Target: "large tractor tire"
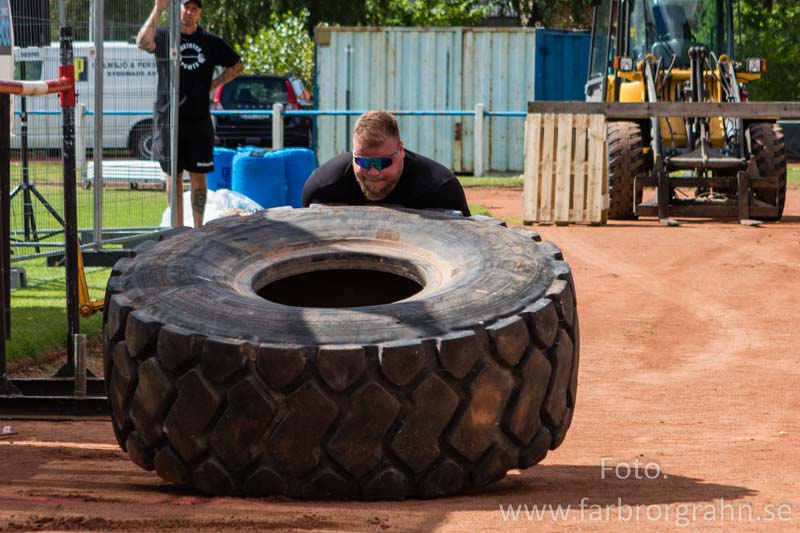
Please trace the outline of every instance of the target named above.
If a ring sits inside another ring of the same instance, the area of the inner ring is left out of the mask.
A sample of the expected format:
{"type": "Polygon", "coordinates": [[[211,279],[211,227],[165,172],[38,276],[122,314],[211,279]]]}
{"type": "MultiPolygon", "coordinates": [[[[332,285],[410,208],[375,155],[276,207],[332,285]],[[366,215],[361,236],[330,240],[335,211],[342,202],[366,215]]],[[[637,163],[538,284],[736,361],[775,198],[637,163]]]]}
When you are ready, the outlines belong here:
{"type": "Polygon", "coordinates": [[[754,188],[753,193],[756,199],[778,207],[778,215],[774,217],[760,217],[768,221],[776,221],[781,219],[785,204],[787,184],[787,166],[783,132],[781,127],[774,123],[756,123],[749,126],[751,154],[755,156],[759,175],[771,179],[774,183],[775,188],[766,189],[754,188]]]}
{"type": "Polygon", "coordinates": [[[563,441],[575,408],[579,354],[579,329],[572,274],[559,249],[527,230],[435,212],[369,207],[322,207],[263,211],[247,217],[228,217],[138,250],[135,257],[117,262],[107,287],[104,322],[105,378],[116,438],[135,463],[169,481],[215,495],[278,496],[311,499],[392,499],[441,497],[503,478],[508,469],[534,466],[563,441]]]}
{"type": "Polygon", "coordinates": [[[634,198],[634,179],[644,175],[647,161],[645,157],[642,133],[639,125],[632,122],[610,122],[607,127],[607,165],[609,185],[609,201],[608,218],[613,219],[637,219],[634,209],[635,203],[641,202],[641,197],[634,198]]]}

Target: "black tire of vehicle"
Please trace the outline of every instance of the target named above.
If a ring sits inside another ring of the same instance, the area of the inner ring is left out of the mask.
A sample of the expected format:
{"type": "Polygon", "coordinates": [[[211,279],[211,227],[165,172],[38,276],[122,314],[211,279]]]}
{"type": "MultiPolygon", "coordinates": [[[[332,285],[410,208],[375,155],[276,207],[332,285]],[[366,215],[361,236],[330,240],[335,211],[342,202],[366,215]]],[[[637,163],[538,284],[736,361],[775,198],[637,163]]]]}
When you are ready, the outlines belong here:
{"type": "Polygon", "coordinates": [[[104,319],[105,378],[115,436],[135,463],[169,481],[215,495],[283,495],[295,498],[388,500],[445,496],[501,479],[509,469],[532,467],[563,442],[575,408],[579,358],[579,328],[572,274],[559,249],[528,230],[439,213],[377,207],[330,207],[270,210],[245,217],[228,217],[137,250],[135,257],[118,261],[108,282],[104,319]],[[351,267],[392,273],[417,281],[423,290],[403,300],[366,307],[333,308],[284,306],[262,298],[256,293],[267,284],[294,274],[351,267]]]}
{"type": "MultiPolygon", "coordinates": [[[[607,163],[609,186],[609,201],[608,218],[613,219],[633,219],[637,218],[634,213],[634,179],[644,175],[646,163],[643,151],[643,139],[640,126],[632,122],[610,122],[607,127],[607,163]]],[[[635,199],[637,203],[641,201],[641,195],[635,199]]]]}
{"type": "Polygon", "coordinates": [[[153,125],[152,120],[147,119],[135,124],[129,135],[129,150],[136,159],[148,160],[152,159],[153,151],[152,145],[153,141],[153,125]]]}
{"type": "Polygon", "coordinates": [[[775,182],[777,188],[767,189],[753,188],[754,198],[778,207],[778,215],[774,217],[759,217],[767,221],[776,221],[781,219],[784,210],[787,185],[787,164],[783,130],[777,123],[754,123],[749,126],[751,152],[755,157],[758,170],[760,176],[769,178],[775,182]]]}

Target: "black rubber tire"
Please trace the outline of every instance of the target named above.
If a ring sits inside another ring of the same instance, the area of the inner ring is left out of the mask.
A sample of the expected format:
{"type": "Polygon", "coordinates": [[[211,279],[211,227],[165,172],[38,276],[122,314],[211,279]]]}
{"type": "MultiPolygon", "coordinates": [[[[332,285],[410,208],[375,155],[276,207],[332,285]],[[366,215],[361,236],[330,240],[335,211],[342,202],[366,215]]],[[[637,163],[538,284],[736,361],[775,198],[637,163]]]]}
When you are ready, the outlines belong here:
{"type": "Polygon", "coordinates": [[[135,124],[131,130],[129,136],[129,149],[132,155],[138,159],[145,160],[151,160],[153,155],[153,125],[152,120],[147,119],[135,124]]]}
{"type": "Polygon", "coordinates": [[[579,328],[572,274],[559,249],[528,230],[439,213],[377,207],[325,207],[265,210],[249,217],[227,217],[138,250],[135,258],[119,260],[108,283],[104,320],[105,377],[115,435],[135,463],[171,482],[216,495],[264,496],[277,494],[306,499],[391,499],[439,497],[501,479],[509,469],[533,466],[563,442],[575,408],[579,355],[579,328]],[[255,289],[292,274],[351,267],[394,273],[419,282],[423,291],[400,301],[364,307],[334,308],[284,306],[259,297],[255,289]]]}
{"type": "Polygon", "coordinates": [[[783,130],[777,123],[754,123],[749,126],[751,152],[755,157],[760,176],[770,178],[777,184],[777,189],[765,189],[753,188],[753,193],[756,199],[778,207],[778,215],[774,217],[759,217],[767,221],[776,221],[781,219],[784,210],[787,185],[787,164],[783,130]]]}
{"type": "MultiPolygon", "coordinates": [[[[607,169],[609,184],[609,200],[608,219],[637,219],[634,210],[634,179],[643,176],[646,170],[646,162],[643,150],[643,139],[640,126],[632,122],[610,122],[607,126],[607,169]]],[[[640,202],[642,197],[637,197],[636,202],[640,202]]]]}

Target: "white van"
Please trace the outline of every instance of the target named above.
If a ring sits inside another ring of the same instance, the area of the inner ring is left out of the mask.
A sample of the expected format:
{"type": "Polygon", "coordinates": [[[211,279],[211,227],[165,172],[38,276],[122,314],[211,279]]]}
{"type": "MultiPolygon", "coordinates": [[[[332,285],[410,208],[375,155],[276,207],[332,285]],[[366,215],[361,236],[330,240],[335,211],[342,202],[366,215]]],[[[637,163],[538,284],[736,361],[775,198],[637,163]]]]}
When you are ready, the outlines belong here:
{"type": "MultiPolygon", "coordinates": [[[[104,149],[128,149],[136,158],[150,159],[152,151],[152,112],[156,97],[157,79],[155,55],[140,50],[134,43],[110,41],[104,44],[104,71],[103,104],[104,112],[103,143],[104,149]]],[[[26,97],[28,115],[28,148],[60,149],[62,145],[61,112],[58,94],[26,97]]],[[[76,81],[77,103],[85,105],[86,147],[92,148],[94,135],[94,100],[95,56],[93,43],[76,41],[73,48],[76,81]]],[[[25,80],[52,80],[58,78],[60,46],[57,41],[46,47],[14,48],[15,78],[25,80]]],[[[15,115],[11,148],[20,148],[20,127],[21,97],[15,96],[14,107],[15,115]]]]}

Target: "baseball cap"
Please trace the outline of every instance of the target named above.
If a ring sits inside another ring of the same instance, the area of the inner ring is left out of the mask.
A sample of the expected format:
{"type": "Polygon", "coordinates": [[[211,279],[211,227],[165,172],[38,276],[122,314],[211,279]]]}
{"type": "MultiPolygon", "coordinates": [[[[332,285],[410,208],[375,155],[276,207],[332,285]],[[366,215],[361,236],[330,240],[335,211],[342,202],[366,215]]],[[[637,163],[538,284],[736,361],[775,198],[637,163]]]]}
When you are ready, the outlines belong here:
{"type": "Polygon", "coordinates": [[[195,2],[198,6],[198,7],[202,8],[202,0],[182,0],[182,2],[181,3],[185,5],[186,4],[190,2],[195,2]]]}

